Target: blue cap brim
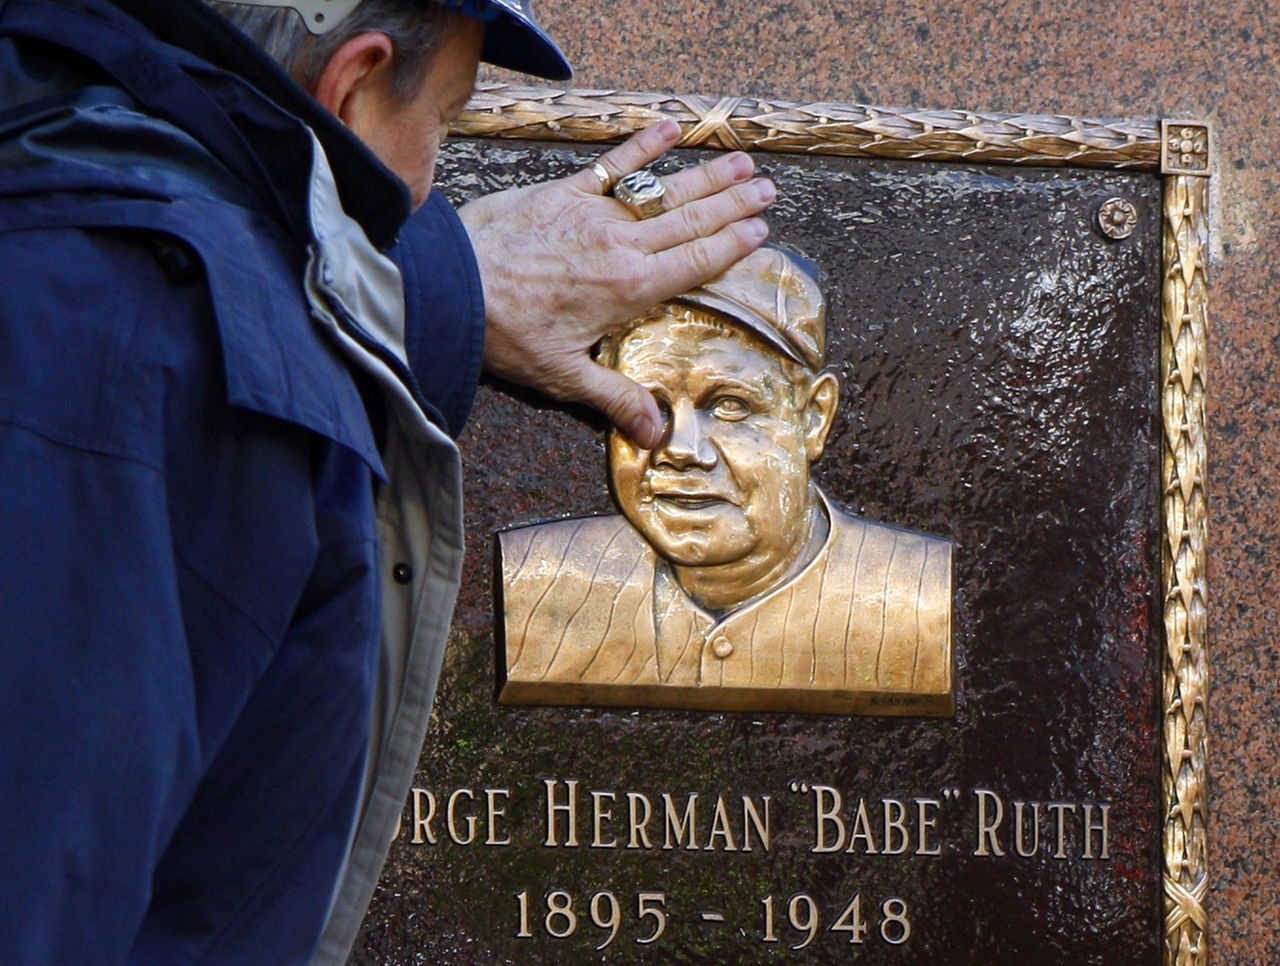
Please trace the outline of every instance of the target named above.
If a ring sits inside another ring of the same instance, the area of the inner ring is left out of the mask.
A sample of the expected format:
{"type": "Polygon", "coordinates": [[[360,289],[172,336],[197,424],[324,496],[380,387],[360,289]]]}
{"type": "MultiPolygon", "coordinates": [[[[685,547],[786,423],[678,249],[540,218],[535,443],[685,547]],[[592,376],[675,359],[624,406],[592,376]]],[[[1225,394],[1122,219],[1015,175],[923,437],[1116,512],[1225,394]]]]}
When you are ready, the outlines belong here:
{"type": "Polygon", "coordinates": [[[572,69],[567,59],[553,41],[536,24],[522,19],[501,7],[497,18],[487,24],[481,58],[486,63],[547,79],[560,81],[572,78],[572,69]]]}

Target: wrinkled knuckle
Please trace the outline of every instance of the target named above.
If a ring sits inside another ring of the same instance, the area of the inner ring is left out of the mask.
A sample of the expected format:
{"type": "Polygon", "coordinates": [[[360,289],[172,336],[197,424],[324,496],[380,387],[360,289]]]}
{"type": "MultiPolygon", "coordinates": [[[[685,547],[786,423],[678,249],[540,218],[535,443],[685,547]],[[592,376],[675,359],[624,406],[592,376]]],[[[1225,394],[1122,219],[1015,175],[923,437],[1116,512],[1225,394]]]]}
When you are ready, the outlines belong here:
{"type": "Polygon", "coordinates": [[[684,236],[691,239],[701,237],[707,233],[707,224],[705,216],[698,205],[687,205],[677,209],[676,213],[684,236]]]}
{"type": "Polygon", "coordinates": [[[692,272],[701,280],[708,278],[714,273],[715,266],[710,249],[705,245],[693,245],[688,249],[687,258],[692,272]]]}

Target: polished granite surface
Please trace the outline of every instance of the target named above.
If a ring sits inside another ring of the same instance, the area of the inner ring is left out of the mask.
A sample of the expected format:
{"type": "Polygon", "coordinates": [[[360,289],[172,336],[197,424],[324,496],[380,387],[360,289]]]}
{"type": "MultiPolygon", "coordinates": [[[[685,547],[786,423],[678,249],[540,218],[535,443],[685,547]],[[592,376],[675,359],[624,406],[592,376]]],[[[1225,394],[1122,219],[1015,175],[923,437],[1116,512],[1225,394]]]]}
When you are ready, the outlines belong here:
{"type": "Polygon", "coordinates": [[[687,0],[680,4],[618,5],[601,1],[542,0],[537,13],[578,69],[573,86],[977,110],[1110,117],[1209,119],[1215,128],[1210,388],[1211,580],[1211,935],[1215,961],[1222,964],[1280,963],[1280,918],[1274,913],[1280,873],[1272,857],[1280,850],[1275,804],[1280,794],[1280,613],[1273,588],[1279,571],[1280,487],[1274,467],[1280,462],[1280,384],[1273,373],[1280,343],[1268,294],[1280,291],[1280,208],[1276,105],[1280,100],[1280,6],[1243,0],[1187,7],[1145,0],[1123,5],[1099,2],[1020,0],[999,4],[969,0],[937,5],[857,0],[687,0]]]}

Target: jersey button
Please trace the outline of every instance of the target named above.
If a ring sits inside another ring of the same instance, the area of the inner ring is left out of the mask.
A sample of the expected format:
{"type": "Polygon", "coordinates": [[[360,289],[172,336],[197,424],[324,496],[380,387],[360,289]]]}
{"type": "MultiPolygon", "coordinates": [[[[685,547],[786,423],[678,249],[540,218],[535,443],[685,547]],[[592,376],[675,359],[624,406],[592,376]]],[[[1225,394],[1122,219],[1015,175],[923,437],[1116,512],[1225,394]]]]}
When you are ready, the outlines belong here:
{"type": "Polygon", "coordinates": [[[398,563],[393,567],[392,574],[395,581],[401,585],[405,585],[410,583],[412,579],[412,570],[406,563],[398,563]]]}
{"type": "Polygon", "coordinates": [[[734,652],[734,647],[732,643],[726,636],[718,635],[712,639],[711,645],[713,653],[717,658],[724,659],[728,658],[734,652]]]}

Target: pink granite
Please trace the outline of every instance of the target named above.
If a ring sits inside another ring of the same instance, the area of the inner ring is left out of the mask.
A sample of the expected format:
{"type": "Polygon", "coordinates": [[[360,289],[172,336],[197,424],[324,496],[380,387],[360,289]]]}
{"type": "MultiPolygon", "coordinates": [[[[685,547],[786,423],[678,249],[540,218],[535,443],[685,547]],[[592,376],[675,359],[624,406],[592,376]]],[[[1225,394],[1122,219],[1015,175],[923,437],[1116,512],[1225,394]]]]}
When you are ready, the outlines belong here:
{"type": "Polygon", "coordinates": [[[1215,963],[1251,966],[1280,963],[1280,867],[1274,859],[1280,852],[1280,614],[1275,587],[1280,586],[1280,483],[1274,470],[1280,460],[1280,381],[1274,374],[1280,342],[1273,299],[1280,290],[1280,240],[1267,233],[1280,223],[1277,106],[1280,102],[1280,4],[1243,0],[1189,6],[1144,0],[1122,4],[1089,0],[958,0],[937,6],[893,0],[686,0],[680,3],[540,0],[538,14],[577,66],[576,87],[866,102],[880,105],[1102,116],[1205,118],[1215,125],[1211,396],[1212,517],[1212,850],[1211,937],[1215,963]]]}

